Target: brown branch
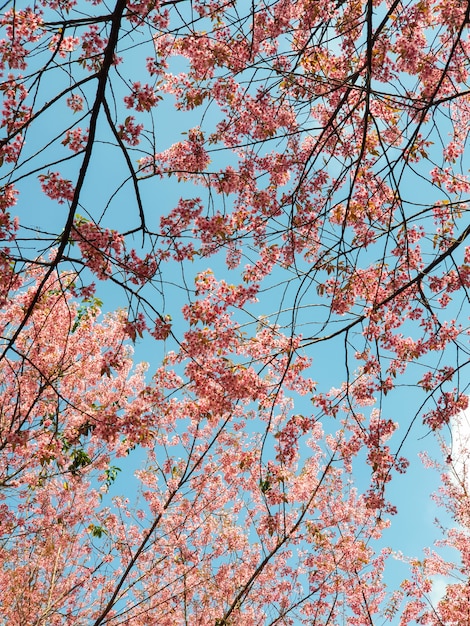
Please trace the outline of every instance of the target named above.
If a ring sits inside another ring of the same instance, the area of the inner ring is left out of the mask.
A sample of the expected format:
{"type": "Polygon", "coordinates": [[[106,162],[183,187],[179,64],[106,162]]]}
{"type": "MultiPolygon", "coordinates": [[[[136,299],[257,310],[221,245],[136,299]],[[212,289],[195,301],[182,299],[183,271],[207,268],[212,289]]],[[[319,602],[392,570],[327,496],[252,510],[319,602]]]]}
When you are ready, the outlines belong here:
{"type": "MultiPolygon", "coordinates": [[[[447,250],[437,257],[425,268],[416,274],[416,276],[391,293],[390,295],[372,306],[372,311],[375,312],[393,300],[398,296],[417,283],[419,283],[436,267],[454,252],[464,241],[470,234],[470,223],[461,234],[447,250]]],[[[316,338],[312,337],[308,338],[306,342],[301,345],[304,347],[331,339],[340,335],[348,331],[369,317],[369,313],[361,315],[348,325],[326,336],[316,338]]]]}
{"type": "Polygon", "coordinates": [[[109,71],[114,61],[114,55],[118,40],[122,17],[126,6],[126,0],[117,0],[116,6],[113,15],[109,39],[104,53],[103,64],[98,75],[98,85],[95,100],[91,114],[88,140],[85,148],[83,161],[78,176],[73,198],[71,202],[65,227],[60,237],[60,243],[56,254],[38,287],[26,311],[22,321],[8,342],[0,356],[1,360],[18,337],[25,326],[42,294],[43,289],[51,275],[56,269],[63,258],[71,233],[76,211],[90,161],[96,133],[98,116],[105,96],[106,85],[108,78],[109,71]]]}

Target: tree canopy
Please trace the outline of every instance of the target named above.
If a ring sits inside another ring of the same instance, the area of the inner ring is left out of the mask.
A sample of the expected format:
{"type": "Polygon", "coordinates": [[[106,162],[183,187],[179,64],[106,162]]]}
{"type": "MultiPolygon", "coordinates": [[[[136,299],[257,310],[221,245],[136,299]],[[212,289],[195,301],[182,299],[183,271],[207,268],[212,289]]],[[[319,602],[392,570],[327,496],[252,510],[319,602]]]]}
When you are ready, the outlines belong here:
{"type": "Polygon", "coordinates": [[[261,624],[367,625],[383,623],[463,626],[469,623],[469,511],[466,443],[452,449],[450,425],[465,443],[465,412],[468,402],[470,251],[468,134],[470,117],[469,4],[458,0],[373,0],[159,1],[41,0],[28,7],[5,1],[1,18],[0,261],[0,528],[0,623],[12,625],[131,624],[239,626],[261,624]],[[450,559],[430,547],[423,560],[410,555],[408,578],[397,585],[388,583],[386,566],[395,546],[384,547],[383,534],[393,524],[398,504],[389,497],[388,484],[407,470],[406,442],[418,426],[437,441],[443,454],[424,463],[442,474],[439,500],[451,521],[443,543],[455,549],[450,559]],[[446,591],[437,599],[431,590],[434,576],[445,577],[446,591]],[[149,355],[150,364],[139,363],[133,352],[149,355]],[[135,482],[127,475],[135,459],[135,482]]]}

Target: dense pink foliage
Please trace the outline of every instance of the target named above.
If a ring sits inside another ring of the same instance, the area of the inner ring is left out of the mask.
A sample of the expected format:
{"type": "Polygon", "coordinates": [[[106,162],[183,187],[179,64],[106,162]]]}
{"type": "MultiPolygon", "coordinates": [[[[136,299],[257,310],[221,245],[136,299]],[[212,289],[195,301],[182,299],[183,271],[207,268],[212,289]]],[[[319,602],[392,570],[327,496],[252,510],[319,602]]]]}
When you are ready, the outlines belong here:
{"type": "Polygon", "coordinates": [[[0,19],[0,87],[3,97],[0,127],[0,331],[0,623],[9,625],[126,624],[249,626],[256,624],[369,625],[379,623],[468,625],[469,518],[468,486],[462,476],[469,450],[463,445],[457,466],[446,441],[447,427],[467,409],[468,321],[470,277],[467,140],[470,118],[468,4],[460,0],[354,1],[270,0],[263,2],[117,0],[114,7],[99,0],[42,0],[29,7],[9,6],[0,19]],[[410,576],[394,589],[387,586],[385,567],[392,550],[379,544],[397,509],[386,488],[409,467],[401,449],[417,419],[441,441],[443,461],[425,460],[443,473],[438,499],[455,523],[443,540],[458,555],[452,564],[430,549],[425,560],[409,559],[410,576]],[[396,414],[403,387],[414,387],[418,406],[396,414]],[[132,343],[157,355],[150,367],[134,364],[132,343]],[[112,302],[126,307],[104,316],[96,294],[112,302]],[[432,580],[445,577],[445,595],[433,599],[432,580]],[[136,458],[135,480],[119,474],[136,458]]]}

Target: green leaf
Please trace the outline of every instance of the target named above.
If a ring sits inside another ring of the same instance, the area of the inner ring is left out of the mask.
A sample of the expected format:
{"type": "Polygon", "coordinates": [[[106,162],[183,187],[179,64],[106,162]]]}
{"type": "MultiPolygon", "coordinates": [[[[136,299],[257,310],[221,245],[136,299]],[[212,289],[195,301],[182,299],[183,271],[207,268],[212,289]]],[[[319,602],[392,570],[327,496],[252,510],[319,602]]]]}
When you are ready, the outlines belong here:
{"type": "Polygon", "coordinates": [[[261,479],[259,485],[260,483],[260,488],[263,494],[264,493],[265,493],[271,489],[271,484],[269,480],[268,479],[264,480],[261,479]]]}
{"type": "Polygon", "coordinates": [[[93,537],[100,538],[104,535],[107,534],[106,530],[102,527],[97,525],[91,524],[90,524],[88,528],[90,532],[93,537]]]}
{"type": "Polygon", "coordinates": [[[91,459],[85,451],[81,449],[76,449],[71,453],[72,462],[68,469],[73,475],[78,474],[80,469],[87,466],[91,463],[91,459]]]}
{"type": "Polygon", "coordinates": [[[110,466],[109,468],[104,471],[105,477],[106,475],[105,483],[106,487],[110,488],[109,487],[116,479],[118,474],[121,470],[119,467],[115,466],[110,466]]]}

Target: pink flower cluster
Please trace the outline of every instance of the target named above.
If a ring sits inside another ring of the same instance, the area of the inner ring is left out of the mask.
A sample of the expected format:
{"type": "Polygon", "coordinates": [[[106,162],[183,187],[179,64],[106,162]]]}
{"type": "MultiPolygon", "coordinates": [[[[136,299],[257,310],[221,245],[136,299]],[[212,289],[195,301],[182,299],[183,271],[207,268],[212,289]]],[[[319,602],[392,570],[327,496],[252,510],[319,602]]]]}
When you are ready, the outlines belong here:
{"type": "Polygon", "coordinates": [[[428,425],[433,430],[437,430],[449,423],[452,417],[467,409],[469,404],[468,396],[460,393],[455,389],[450,392],[443,392],[438,399],[436,408],[426,413],[423,419],[424,423],[428,425]]]}
{"type": "Polygon", "coordinates": [[[96,72],[100,70],[104,50],[107,42],[105,38],[101,37],[101,28],[96,24],[92,24],[86,32],[82,36],[81,44],[82,52],[80,58],[86,68],[90,71],[96,72]]]}
{"type": "Polygon", "coordinates": [[[84,149],[88,140],[88,130],[84,131],[79,127],[67,130],[64,138],[61,143],[68,148],[74,152],[79,152],[84,149]]]}
{"type": "Polygon", "coordinates": [[[193,128],[188,133],[188,140],[174,144],[169,148],[163,152],[156,154],[153,160],[145,159],[141,161],[141,166],[145,171],[149,171],[162,175],[165,173],[170,175],[175,174],[179,180],[188,180],[197,177],[197,175],[205,170],[210,162],[210,158],[204,146],[204,137],[202,132],[197,128],[193,128]]]}
{"type": "Polygon", "coordinates": [[[62,178],[59,172],[50,172],[47,174],[40,174],[38,178],[39,178],[43,192],[50,198],[58,201],[59,204],[63,204],[66,202],[72,202],[74,195],[74,188],[71,181],[62,178]]]}
{"type": "Polygon", "coordinates": [[[168,314],[162,318],[158,317],[155,321],[154,329],[150,333],[155,339],[159,340],[163,340],[167,339],[171,332],[172,326],[171,322],[171,318],[168,314]]]}
{"type": "Polygon", "coordinates": [[[132,116],[127,116],[123,124],[119,124],[118,129],[118,133],[122,140],[126,143],[131,146],[137,146],[140,142],[140,134],[144,128],[144,124],[135,124],[135,118],[132,116]]]}
{"type": "Polygon", "coordinates": [[[123,97],[127,108],[133,108],[140,112],[145,111],[150,111],[157,103],[160,98],[155,92],[154,88],[147,84],[141,85],[141,82],[134,82],[132,86],[132,90],[130,95],[123,97]]]}
{"type": "Polygon", "coordinates": [[[83,110],[83,98],[78,94],[73,94],[67,98],[66,103],[67,101],[67,106],[75,113],[79,112],[79,111],[83,110]]]}
{"type": "Polygon", "coordinates": [[[114,231],[102,228],[90,221],[82,219],[78,219],[75,223],[74,228],[74,238],[78,243],[79,247],[88,267],[102,280],[108,279],[112,273],[113,266],[112,261],[113,255],[120,256],[124,249],[124,240],[121,234],[114,231]]]}
{"type": "Polygon", "coordinates": [[[54,52],[57,48],[60,57],[65,58],[70,54],[76,50],[80,44],[80,40],[78,37],[68,36],[64,37],[59,33],[55,33],[51,38],[49,46],[54,52]]]}

